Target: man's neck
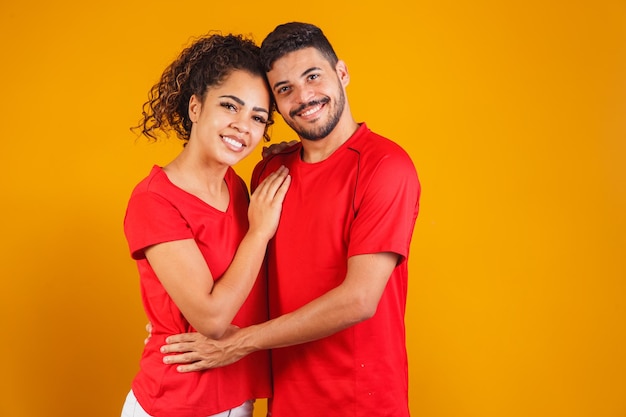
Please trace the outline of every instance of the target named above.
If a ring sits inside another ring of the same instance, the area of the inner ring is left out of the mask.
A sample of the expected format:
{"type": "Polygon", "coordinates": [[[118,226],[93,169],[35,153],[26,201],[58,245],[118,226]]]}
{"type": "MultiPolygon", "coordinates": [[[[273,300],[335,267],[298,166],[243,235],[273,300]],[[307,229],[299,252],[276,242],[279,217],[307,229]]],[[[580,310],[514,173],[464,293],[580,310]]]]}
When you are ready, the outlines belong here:
{"type": "Polygon", "coordinates": [[[323,161],[329,157],[355,133],[359,126],[351,117],[344,123],[339,123],[331,133],[324,138],[317,140],[313,140],[301,139],[303,149],[302,160],[307,163],[315,163],[323,161]]]}

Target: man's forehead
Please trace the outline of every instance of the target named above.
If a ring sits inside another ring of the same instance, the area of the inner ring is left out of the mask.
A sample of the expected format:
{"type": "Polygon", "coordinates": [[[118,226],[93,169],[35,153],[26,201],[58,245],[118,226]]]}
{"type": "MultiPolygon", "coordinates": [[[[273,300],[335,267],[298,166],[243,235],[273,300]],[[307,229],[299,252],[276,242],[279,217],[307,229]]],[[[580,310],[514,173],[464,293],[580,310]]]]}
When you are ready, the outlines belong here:
{"type": "Polygon", "coordinates": [[[312,68],[316,67],[323,70],[331,68],[330,64],[320,52],[316,48],[308,47],[288,53],[275,61],[274,62],[271,69],[268,73],[268,77],[272,74],[282,74],[282,76],[289,75],[290,78],[303,76],[305,72],[312,68]]]}

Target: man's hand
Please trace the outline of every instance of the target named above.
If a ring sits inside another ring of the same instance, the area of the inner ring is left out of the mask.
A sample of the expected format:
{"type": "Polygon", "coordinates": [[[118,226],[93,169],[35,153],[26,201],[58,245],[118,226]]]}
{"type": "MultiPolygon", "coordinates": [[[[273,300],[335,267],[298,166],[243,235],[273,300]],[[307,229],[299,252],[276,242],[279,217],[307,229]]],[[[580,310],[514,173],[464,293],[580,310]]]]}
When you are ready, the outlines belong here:
{"type": "Polygon", "coordinates": [[[144,340],[144,344],[147,345],[152,335],[152,324],[149,322],[148,322],[145,328],[148,333],[148,335],[144,340]]]}
{"type": "Polygon", "coordinates": [[[240,330],[235,326],[231,326],[222,339],[218,340],[210,339],[198,333],[187,333],[170,336],[166,339],[167,344],[161,347],[161,352],[165,354],[171,354],[165,356],[163,360],[165,364],[182,364],[177,367],[178,372],[188,372],[199,371],[224,366],[235,362],[245,355],[236,351],[234,344],[235,336],[240,330]]]}
{"type": "Polygon", "coordinates": [[[268,147],[264,146],[262,149],[262,158],[265,158],[269,156],[277,154],[286,149],[298,143],[298,140],[293,140],[288,142],[284,141],[279,143],[272,144],[268,147]]]}

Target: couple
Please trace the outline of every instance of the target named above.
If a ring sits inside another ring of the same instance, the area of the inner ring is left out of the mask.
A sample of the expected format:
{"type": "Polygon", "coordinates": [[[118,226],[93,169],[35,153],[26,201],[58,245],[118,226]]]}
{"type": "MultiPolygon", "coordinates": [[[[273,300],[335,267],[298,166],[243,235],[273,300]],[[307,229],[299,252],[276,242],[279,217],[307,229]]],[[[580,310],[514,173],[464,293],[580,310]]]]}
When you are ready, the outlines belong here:
{"type": "Polygon", "coordinates": [[[270,397],[268,408],[272,417],[335,416],[408,416],[408,374],[404,319],[408,280],[407,257],[419,206],[420,186],[412,161],[400,147],[354,120],[345,94],[350,75],[319,27],[296,22],[280,25],[264,39],[260,48],[242,36],[213,34],[195,41],[168,67],[152,90],[139,128],[147,137],[156,137],[156,130],[173,131],[186,143],[180,154],[165,167],[156,166],[131,194],[124,225],[131,253],[139,267],[142,299],[152,330],[121,416],[189,417],[224,416],[252,416],[253,399],[270,397]],[[275,108],[300,138],[300,142],[265,157],[254,169],[249,198],[246,184],[230,167],[248,155],[267,133],[275,108]]]}

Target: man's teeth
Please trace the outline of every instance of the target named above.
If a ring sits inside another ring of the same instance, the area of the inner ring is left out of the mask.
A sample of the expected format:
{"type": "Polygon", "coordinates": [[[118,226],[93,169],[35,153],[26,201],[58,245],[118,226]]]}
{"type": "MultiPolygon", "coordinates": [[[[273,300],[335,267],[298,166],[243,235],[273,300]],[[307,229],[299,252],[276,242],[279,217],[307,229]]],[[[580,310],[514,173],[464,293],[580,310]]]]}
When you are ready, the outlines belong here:
{"type": "Polygon", "coordinates": [[[312,114],[318,111],[321,107],[321,104],[310,109],[305,112],[301,113],[301,116],[307,116],[312,114]]]}
{"type": "Polygon", "coordinates": [[[233,146],[240,148],[244,146],[243,144],[235,140],[224,136],[222,137],[225,142],[233,146]]]}

